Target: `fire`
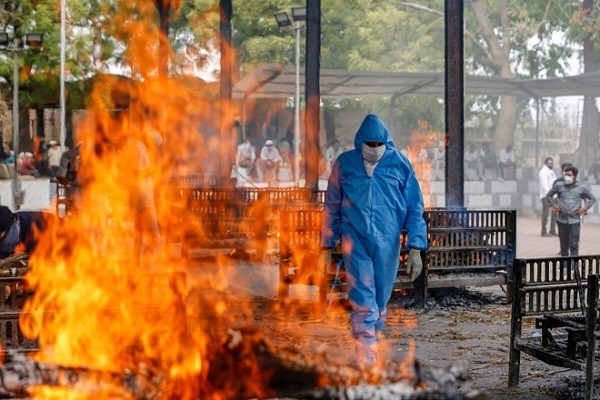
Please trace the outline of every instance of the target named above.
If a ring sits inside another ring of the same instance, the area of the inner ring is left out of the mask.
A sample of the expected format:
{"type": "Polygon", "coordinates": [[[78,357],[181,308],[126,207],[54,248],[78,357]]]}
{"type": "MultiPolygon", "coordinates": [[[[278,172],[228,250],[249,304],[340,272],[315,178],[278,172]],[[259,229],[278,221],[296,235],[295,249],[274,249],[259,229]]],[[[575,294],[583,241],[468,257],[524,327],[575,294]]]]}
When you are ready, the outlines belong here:
{"type": "MultiPolygon", "coordinates": [[[[152,147],[154,138],[145,118],[139,118],[141,113],[153,114],[132,101],[130,109],[122,110],[110,104],[97,103],[89,111],[89,115],[79,130],[82,160],[78,179],[82,187],[72,214],[63,221],[49,221],[48,229],[41,233],[38,246],[30,261],[32,269],[26,278],[35,295],[25,308],[21,323],[25,334],[39,338],[41,351],[35,356],[37,360],[63,365],[112,372],[139,369],[142,364],[150,365],[155,374],[164,374],[165,381],[174,382],[179,381],[194,382],[204,366],[203,359],[204,338],[197,332],[187,329],[189,316],[185,306],[187,295],[186,281],[179,262],[168,257],[168,245],[178,239],[178,226],[186,217],[172,213],[185,211],[173,207],[167,184],[171,168],[163,168],[174,159],[172,138],[165,130],[163,154],[157,154],[152,147]]],[[[140,90],[140,99],[146,99],[153,94],[151,86],[140,90]]],[[[104,89],[112,85],[99,85],[93,95],[100,98],[104,89]]],[[[174,86],[173,82],[164,82],[163,87],[174,86]]],[[[220,313],[224,305],[218,305],[220,313]]]]}
{"type": "Polygon", "coordinates": [[[416,351],[416,345],[414,339],[410,338],[408,345],[408,351],[406,357],[402,361],[400,365],[400,372],[403,377],[407,380],[414,380],[415,378],[414,363],[416,359],[415,355],[416,351]]]}
{"type": "MultiPolygon", "coordinates": [[[[214,328],[223,328],[233,311],[221,294],[229,278],[221,267],[226,260],[218,258],[212,270],[202,272],[202,287],[213,294],[191,299],[187,259],[171,257],[185,230],[198,229],[197,235],[202,237],[201,227],[190,227],[191,213],[175,186],[178,177],[192,174],[202,167],[216,172],[221,166],[214,163],[222,152],[215,134],[220,128],[214,93],[208,88],[191,86],[186,78],[162,76],[156,57],[160,42],[152,8],[149,1],[132,1],[109,22],[122,31],[116,36],[130,44],[125,54],[134,79],[98,78],[92,92],[87,115],[77,128],[81,159],[78,178],[81,189],[74,199],[74,206],[67,218],[47,220],[47,229],[39,233],[38,246],[28,262],[31,268],[26,278],[33,295],[23,309],[20,324],[25,336],[39,339],[40,350],[31,357],[42,363],[85,371],[86,379],[74,383],[66,379],[61,388],[39,387],[32,390],[33,397],[46,399],[85,398],[134,398],[125,382],[135,381],[139,389],[151,392],[151,398],[195,399],[200,398],[225,399],[235,395],[209,381],[211,360],[226,365],[237,360],[217,360],[209,351],[214,328]],[[134,10],[138,19],[128,18],[134,10]]],[[[249,379],[245,383],[254,395],[267,392],[260,379],[249,379]]],[[[242,363],[255,377],[263,373],[249,356],[242,363]]],[[[416,168],[425,194],[427,172],[424,165],[416,168]]],[[[229,376],[230,386],[236,387],[238,376],[229,376]]],[[[265,220],[258,217],[254,228],[265,220]]]]}
{"type": "Polygon", "coordinates": [[[423,120],[419,120],[419,128],[411,132],[411,139],[410,143],[407,147],[407,155],[411,162],[418,180],[421,186],[425,207],[430,207],[432,203],[431,183],[434,159],[427,151],[428,147],[440,140],[443,134],[432,130],[428,122],[423,120]]]}
{"type": "MultiPolygon", "coordinates": [[[[215,156],[206,152],[209,134],[198,130],[200,123],[218,133],[218,120],[209,88],[199,95],[197,87],[189,87],[182,78],[159,77],[156,61],[159,35],[154,20],[150,20],[149,1],[137,4],[138,19],[126,19],[133,6],[115,16],[122,40],[128,39],[129,47],[126,53],[134,79],[98,78],[94,87],[86,117],[75,132],[80,146],[81,164],[78,176],[81,191],[77,194],[74,208],[68,218],[48,221],[48,228],[39,234],[39,244],[31,258],[27,281],[34,294],[23,310],[20,323],[26,336],[39,338],[40,351],[33,356],[37,361],[99,372],[89,376],[88,387],[68,385],[73,390],[40,388],[32,393],[39,398],[89,397],[90,393],[102,398],[115,398],[115,390],[125,391],[121,382],[126,371],[150,377],[161,393],[155,398],[197,398],[202,377],[208,367],[206,356],[207,339],[202,330],[197,328],[201,315],[195,314],[187,306],[190,286],[186,283],[184,260],[171,258],[171,249],[180,239],[188,217],[173,185],[177,177],[194,171],[215,156]],[[107,390],[105,382],[115,382],[115,387],[107,390]]],[[[225,303],[217,302],[195,312],[221,315],[227,312],[225,303]]]]}

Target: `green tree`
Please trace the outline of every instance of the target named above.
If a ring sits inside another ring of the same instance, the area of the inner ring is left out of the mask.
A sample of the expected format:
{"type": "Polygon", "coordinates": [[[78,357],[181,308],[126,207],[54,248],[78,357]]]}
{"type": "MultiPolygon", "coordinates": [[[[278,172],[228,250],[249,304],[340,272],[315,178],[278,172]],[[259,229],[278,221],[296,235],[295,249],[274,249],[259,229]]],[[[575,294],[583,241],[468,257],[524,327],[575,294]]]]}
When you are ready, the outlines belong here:
{"type": "MultiPolygon", "coordinates": [[[[326,68],[344,68],[358,70],[442,72],[444,64],[443,3],[435,0],[386,2],[372,0],[352,1],[331,0],[323,3],[321,67],[326,68]]],[[[470,73],[507,78],[541,78],[563,75],[567,67],[566,62],[573,50],[573,41],[565,41],[572,17],[579,9],[578,4],[543,0],[521,0],[517,1],[497,0],[472,0],[465,3],[465,71],[470,73]]],[[[276,7],[286,9],[290,2],[262,2],[250,0],[234,3],[236,14],[236,42],[242,67],[260,62],[293,62],[293,36],[279,31],[270,15],[276,7]]],[[[478,113],[488,110],[490,114],[479,119],[494,121],[496,147],[500,148],[514,141],[515,120],[527,117],[527,101],[505,96],[500,98],[487,98],[471,100],[468,106],[478,113]]],[[[402,97],[398,113],[399,119],[413,124],[420,119],[426,119],[439,129],[444,120],[438,98],[402,97]]],[[[382,109],[384,105],[380,103],[371,106],[382,109]]]]}
{"type": "MultiPolygon", "coordinates": [[[[570,20],[571,26],[569,33],[571,39],[576,42],[582,43],[582,57],[585,73],[596,72],[600,58],[600,53],[594,51],[600,44],[600,5],[597,1],[589,0],[584,0],[580,9],[573,13],[570,20]]],[[[594,96],[585,96],[584,100],[579,149],[579,166],[586,166],[595,161],[600,139],[599,134],[599,115],[594,96]]]]}

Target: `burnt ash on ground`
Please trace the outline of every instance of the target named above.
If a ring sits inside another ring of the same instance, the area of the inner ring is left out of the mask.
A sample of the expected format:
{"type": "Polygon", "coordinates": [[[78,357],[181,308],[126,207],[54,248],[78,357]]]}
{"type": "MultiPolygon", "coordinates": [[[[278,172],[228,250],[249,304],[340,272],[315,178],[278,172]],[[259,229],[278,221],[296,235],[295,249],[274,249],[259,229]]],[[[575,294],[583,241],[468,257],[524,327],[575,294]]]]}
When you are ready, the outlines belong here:
{"type": "MultiPolygon", "coordinates": [[[[568,399],[585,399],[585,379],[583,375],[576,375],[574,376],[568,376],[558,380],[555,386],[551,385],[550,388],[557,394],[557,398],[568,399]]],[[[594,380],[594,395],[592,399],[600,400],[600,377],[596,377],[594,380]]]]}
{"type": "MultiPolygon", "coordinates": [[[[423,311],[438,309],[467,311],[480,310],[489,305],[506,304],[506,297],[492,293],[466,289],[467,288],[443,288],[439,289],[433,289],[429,290],[427,300],[423,311]]],[[[412,292],[404,291],[397,291],[393,293],[389,306],[395,308],[401,308],[418,310],[420,307],[420,301],[412,292]]]]}

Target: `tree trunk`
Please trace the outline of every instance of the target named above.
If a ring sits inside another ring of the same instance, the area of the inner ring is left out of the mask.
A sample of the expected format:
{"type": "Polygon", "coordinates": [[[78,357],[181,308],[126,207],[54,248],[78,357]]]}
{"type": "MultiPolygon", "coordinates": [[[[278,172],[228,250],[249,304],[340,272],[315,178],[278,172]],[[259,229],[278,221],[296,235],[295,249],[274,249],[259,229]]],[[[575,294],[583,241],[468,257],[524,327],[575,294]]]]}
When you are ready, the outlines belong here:
{"type": "Polygon", "coordinates": [[[220,23],[219,27],[220,37],[220,65],[221,69],[220,90],[220,136],[221,140],[219,174],[222,179],[229,177],[231,173],[231,168],[235,161],[235,151],[238,143],[237,131],[233,129],[234,114],[232,102],[233,76],[232,26],[231,21],[233,14],[232,0],[219,0],[220,18],[220,23]]]}
{"type": "MultiPolygon", "coordinates": [[[[488,62],[495,66],[501,78],[511,79],[514,77],[510,67],[509,51],[510,49],[510,35],[505,35],[501,38],[496,35],[494,27],[490,19],[486,0],[474,0],[471,4],[474,13],[489,51],[489,58],[488,62]]],[[[504,96],[501,99],[501,108],[494,134],[494,146],[497,151],[509,144],[513,144],[514,140],[514,133],[516,125],[516,97],[504,96]]],[[[510,28],[508,12],[508,0],[502,0],[499,6],[500,18],[503,32],[510,32],[510,28]]]]}
{"type": "Polygon", "coordinates": [[[514,145],[514,134],[516,126],[517,100],[514,96],[502,96],[501,101],[501,107],[494,135],[494,146],[496,150],[504,148],[509,144],[514,145]]]}
{"type": "Polygon", "coordinates": [[[160,76],[167,76],[168,72],[169,53],[168,44],[168,37],[170,25],[169,23],[170,11],[170,2],[167,0],[156,0],[156,5],[159,16],[159,44],[158,67],[160,76]]]}
{"type": "MultiPolygon", "coordinates": [[[[577,161],[579,169],[588,169],[590,163],[595,161],[596,152],[598,148],[600,127],[598,110],[593,96],[585,96],[584,99],[580,139],[577,161]]],[[[583,51],[584,73],[590,73],[597,70],[594,54],[593,44],[590,32],[584,36],[583,43],[583,51]]],[[[593,0],[584,0],[582,7],[586,16],[592,12],[593,4],[593,0]]]]}

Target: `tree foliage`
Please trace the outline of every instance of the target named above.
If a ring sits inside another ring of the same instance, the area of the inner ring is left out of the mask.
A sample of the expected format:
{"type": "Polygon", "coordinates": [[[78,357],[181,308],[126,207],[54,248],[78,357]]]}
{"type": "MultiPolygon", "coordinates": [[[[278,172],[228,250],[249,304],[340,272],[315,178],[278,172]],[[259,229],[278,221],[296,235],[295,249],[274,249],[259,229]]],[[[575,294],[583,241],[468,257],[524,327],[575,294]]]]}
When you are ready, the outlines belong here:
{"type": "MultiPolygon", "coordinates": [[[[568,63],[585,34],[591,34],[595,44],[600,45],[599,5],[596,1],[592,13],[583,13],[579,3],[551,0],[467,0],[465,4],[465,72],[493,76],[536,78],[559,76],[573,68],[568,63]]],[[[437,0],[390,1],[366,0],[329,0],[322,3],[322,32],[321,67],[357,70],[440,72],[444,69],[444,3],[437,0]]],[[[143,75],[155,73],[156,65],[151,61],[158,50],[154,42],[140,40],[129,28],[134,24],[158,20],[153,1],[135,2],[124,0],[68,0],[67,49],[67,70],[70,79],[80,79],[114,70],[143,75]],[[128,47],[132,42],[148,48],[138,54],[128,53],[128,47]],[[115,19],[116,15],[127,15],[126,19],[115,19]],[[126,8],[127,13],[116,13],[126,8]]],[[[290,12],[292,5],[301,5],[304,1],[290,0],[233,0],[233,41],[235,57],[242,75],[257,64],[267,62],[293,64],[295,39],[293,29],[279,29],[272,14],[279,10],[290,12]]],[[[170,69],[172,74],[193,74],[204,67],[219,47],[218,34],[219,15],[218,0],[182,0],[172,4],[169,39],[173,49],[170,69]]],[[[32,74],[46,76],[49,88],[59,75],[59,0],[12,0],[0,9],[0,21],[4,27],[18,20],[17,35],[34,31],[45,31],[45,45],[41,51],[20,52],[21,84],[25,85],[32,74]]],[[[443,106],[438,97],[404,96],[396,111],[396,118],[409,126],[422,119],[428,120],[436,129],[443,129],[443,106]]],[[[479,116],[481,121],[493,121],[504,141],[511,141],[513,131],[498,129],[503,123],[501,112],[511,109],[500,98],[470,100],[468,108],[479,116]]],[[[8,53],[0,55],[0,75],[11,81],[11,65],[8,53]]],[[[371,102],[367,105],[376,110],[384,110],[387,101],[371,102]]],[[[334,103],[326,103],[326,107],[338,107],[343,104],[355,104],[354,98],[334,103]]],[[[157,35],[156,26],[146,26],[147,35],[157,35]]],[[[25,94],[28,102],[35,102],[35,96],[25,94]]],[[[528,119],[527,112],[521,112],[519,118],[528,119]]],[[[527,108],[514,106],[515,112],[527,108]]]]}

